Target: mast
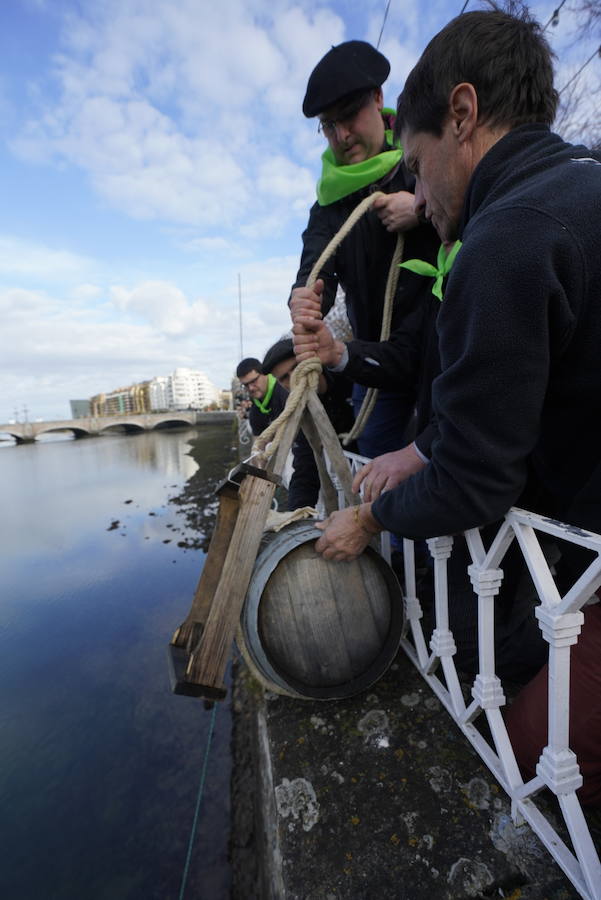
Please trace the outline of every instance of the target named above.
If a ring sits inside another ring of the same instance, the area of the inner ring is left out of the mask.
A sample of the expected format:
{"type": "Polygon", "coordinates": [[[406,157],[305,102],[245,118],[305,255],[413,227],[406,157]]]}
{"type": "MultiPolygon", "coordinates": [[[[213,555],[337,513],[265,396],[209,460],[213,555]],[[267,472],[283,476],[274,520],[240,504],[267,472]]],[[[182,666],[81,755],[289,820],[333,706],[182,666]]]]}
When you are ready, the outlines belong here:
{"type": "Polygon", "coordinates": [[[244,355],[243,350],[243,336],[242,313],[241,281],[240,273],[238,273],[238,296],[239,318],[239,359],[242,360],[244,355]]]}

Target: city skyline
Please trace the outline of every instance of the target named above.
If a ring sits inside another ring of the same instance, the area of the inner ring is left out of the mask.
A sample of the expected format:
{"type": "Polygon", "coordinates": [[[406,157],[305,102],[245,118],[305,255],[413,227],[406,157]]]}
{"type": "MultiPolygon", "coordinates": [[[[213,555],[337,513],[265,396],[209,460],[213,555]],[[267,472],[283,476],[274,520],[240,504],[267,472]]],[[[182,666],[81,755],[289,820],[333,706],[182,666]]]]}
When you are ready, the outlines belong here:
{"type": "MultiPolygon", "coordinates": [[[[308,73],[331,45],[353,38],[378,43],[386,7],[384,0],[307,2],[232,0],[199,8],[198,0],[85,0],[8,0],[0,6],[0,118],[2,122],[0,181],[3,197],[0,227],[0,422],[26,406],[31,417],[65,419],[70,398],[93,396],[99,373],[113,384],[128,384],[143,380],[147,371],[169,371],[179,367],[202,368],[218,388],[227,387],[240,357],[239,280],[242,300],[243,355],[259,356],[290,327],[286,299],[297,269],[303,231],[314,195],[323,144],[314,121],[302,117],[301,105],[308,73]]],[[[431,0],[423,4],[391,0],[380,44],[393,69],[384,87],[385,102],[393,107],[404,80],[429,38],[464,6],[431,0]]],[[[563,8],[558,27],[547,32],[558,53],[558,85],[566,82],[589,50],[571,45],[571,14],[563,8]]],[[[553,11],[554,3],[536,3],[530,8],[545,23],[553,11]]]]}
{"type": "MultiPolygon", "coordinates": [[[[157,382],[170,383],[178,373],[185,375],[200,376],[200,380],[202,380],[212,396],[205,402],[209,403],[217,401],[220,394],[231,390],[231,386],[227,388],[220,388],[201,370],[190,369],[186,367],[179,367],[167,375],[155,375],[129,385],[121,385],[97,391],[93,394],[84,398],[76,398],[70,397],[67,402],[70,410],[69,415],[56,420],[61,421],[65,418],[74,417],[73,404],[82,403],[91,403],[101,397],[115,395],[145,385],[153,386],[157,382]]],[[[20,409],[14,408],[11,418],[0,420],[0,424],[11,424],[32,421],[29,414],[29,408],[25,405],[20,409]]],[[[53,421],[44,417],[35,417],[35,421],[53,421]]],[[[166,405],[165,408],[179,408],[166,405]]]]}

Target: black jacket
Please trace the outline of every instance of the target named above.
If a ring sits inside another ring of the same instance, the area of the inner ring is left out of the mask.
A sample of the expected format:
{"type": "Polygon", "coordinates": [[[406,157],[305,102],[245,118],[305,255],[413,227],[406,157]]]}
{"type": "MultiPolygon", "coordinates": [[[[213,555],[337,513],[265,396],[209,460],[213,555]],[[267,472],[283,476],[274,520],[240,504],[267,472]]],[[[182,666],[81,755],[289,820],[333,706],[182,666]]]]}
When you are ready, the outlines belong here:
{"type": "Polygon", "coordinates": [[[442,302],[431,293],[433,278],[423,278],[430,290],[406,317],[386,342],[372,342],[353,340],[346,344],[350,359],[343,373],[359,384],[393,392],[414,399],[416,409],[415,430],[416,435],[415,442],[422,453],[429,457],[436,430],[432,417],[431,394],[432,382],[440,372],[440,362],[436,321],[442,302]]]}
{"type": "Polygon", "coordinates": [[[598,433],[601,410],[601,256],[598,245],[601,228],[601,167],[585,148],[568,145],[542,125],[525,125],[511,131],[494,145],[474,170],[465,199],[461,235],[463,245],[451,271],[437,322],[442,372],[433,384],[433,406],[439,428],[428,467],[373,503],[373,513],[383,526],[404,536],[419,538],[457,532],[497,520],[515,503],[557,518],[567,518],[571,503],[592,477],[599,460],[598,433]]]}

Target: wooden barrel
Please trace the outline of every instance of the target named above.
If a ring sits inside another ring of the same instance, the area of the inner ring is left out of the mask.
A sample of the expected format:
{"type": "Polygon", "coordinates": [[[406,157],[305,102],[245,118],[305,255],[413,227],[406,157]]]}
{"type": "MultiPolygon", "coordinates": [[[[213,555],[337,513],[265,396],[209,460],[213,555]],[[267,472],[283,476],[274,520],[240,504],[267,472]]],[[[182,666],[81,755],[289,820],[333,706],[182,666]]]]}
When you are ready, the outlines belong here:
{"type": "Polygon", "coordinates": [[[366,689],[385,673],[397,652],[402,630],[402,598],[400,588],[392,569],[374,549],[368,548],[352,563],[327,561],[315,551],[315,542],[321,533],[311,522],[296,522],[279,532],[265,534],[255,565],[241,616],[237,642],[254,675],[270,690],[297,697],[328,700],[348,697],[366,689]]]}

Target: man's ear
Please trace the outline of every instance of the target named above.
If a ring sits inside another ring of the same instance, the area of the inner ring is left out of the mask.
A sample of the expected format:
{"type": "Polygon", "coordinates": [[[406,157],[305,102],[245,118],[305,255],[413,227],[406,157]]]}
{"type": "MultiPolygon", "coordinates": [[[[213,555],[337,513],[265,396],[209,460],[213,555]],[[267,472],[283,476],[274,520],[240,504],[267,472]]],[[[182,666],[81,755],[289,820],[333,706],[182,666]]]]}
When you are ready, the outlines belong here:
{"type": "Polygon", "coordinates": [[[382,88],[377,88],[374,92],[374,98],[376,102],[378,110],[381,111],[383,107],[384,101],[382,88]]]}
{"type": "Polygon", "coordinates": [[[461,144],[471,137],[477,125],[478,117],[478,100],[476,91],[472,83],[460,83],[453,88],[449,101],[449,112],[454,132],[461,144]]]}

